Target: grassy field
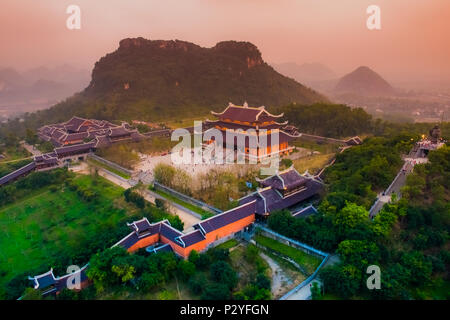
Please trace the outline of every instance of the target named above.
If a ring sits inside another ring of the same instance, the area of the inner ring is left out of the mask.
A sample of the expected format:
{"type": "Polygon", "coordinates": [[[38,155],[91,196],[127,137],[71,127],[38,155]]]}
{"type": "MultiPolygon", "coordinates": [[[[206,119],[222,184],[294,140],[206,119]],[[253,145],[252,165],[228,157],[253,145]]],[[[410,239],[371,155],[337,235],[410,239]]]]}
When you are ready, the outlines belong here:
{"type": "Polygon", "coordinates": [[[217,248],[226,249],[230,249],[238,245],[239,243],[239,241],[233,238],[217,246],[217,248]]]}
{"type": "Polygon", "coordinates": [[[316,151],[326,154],[331,153],[335,153],[337,152],[339,148],[339,144],[333,143],[325,143],[327,142],[320,143],[313,141],[305,139],[302,139],[301,137],[296,139],[291,143],[296,147],[300,147],[316,151]]]}
{"type": "Polygon", "coordinates": [[[93,165],[94,166],[102,168],[107,170],[125,179],[130,179],[131,177],[131,176],[106,164],[104,163],[91,158],[90,158],[86,161],[89,163],[93,165]]]}
{"type": "Polygon", "coordinates": [[[0,153],[5,157],[2,159],[0,159],[0,163],[3,163],[12,161],[19,160],[30,157],[33,155],[30,153],[24,148],[20,145],[21,146],[2,147],[0,149],[0,153]]]}
{"type": "Polygon", "coordinates": [[[11,205],[0,208],[0,231],[2,235],[0,239],[0,296],[6,282],[16,275],[44,266],[50,268],[52,263],[62,255],[69,256],[92,244],[93,240],[106,232],[111,233],[126,221],[141,218],[137,209],[124,201],[122,189],[112,184],[100,176],[95,179],[90,176],[77,175],[73,180],[77,185],[87,187],[97,193],[96,201],[89,202],[82,200],[78,194],[63,185],[43,188],[23,198],[11,205]]]}
{"type": "MultiPolygon", "coordinates": [[[[194,126],[194,121],[203,121],[209,118],[207,117],[209,116],[199,116],[197,117],[185,118],[173,120],[166,123],[166,126],[172,129],[181,128],[190,127],[194,126]]],[[[208,117],[211,118],[211,116],[208,117]]]]}
{"type": "Polygon", "coordinates": [[[334,152],[333,154],[322,154],[304,157],[293,161],[294,166],[297,171],[301,173],[305,172],[307,169],[310,174],[315,174],[327,164],[329,163],[331,159],[335,156],[334,152]]]}
{"type": "Polygon", "coordinates": [[[192,204],[184,201],[172,195],[160,190],[152,188],[151,190],[156,193],[167,199],[184,207],[192,211],[201,215],[203,220],[204,219],[205,219],[213,216],[214,214],[208,211],[204,210],[199,207],[192,204]]]}
{"type": "Polygon", "coordinates": [[[295,248],[283,244],[276,240],[260,235],[255,235],[254,240],[258,243],[263,246],[279,253],[291,259],[304,268],[309,275],[313,273],[317,268],[321,262],[320,258],[315,257],[295,248]]]}
{"type": "MultiPolygon", "coordinates": [[[[262,271],[269,277],[271,277],[271,271],[269,264],[257,254],[254,258],[253,257],[254,261],[249,259],[247,254],[248,246],[238,246],[231,251],[229,255],[231,264],[234,270],[238,273],[239,277],[238,285],[235,291],[237,291],[241,289],[251,282],[252,278],[254,278],[258,271],[262,271]]],[[[258,249],[255,250],[259,251],[258,249]]]]}

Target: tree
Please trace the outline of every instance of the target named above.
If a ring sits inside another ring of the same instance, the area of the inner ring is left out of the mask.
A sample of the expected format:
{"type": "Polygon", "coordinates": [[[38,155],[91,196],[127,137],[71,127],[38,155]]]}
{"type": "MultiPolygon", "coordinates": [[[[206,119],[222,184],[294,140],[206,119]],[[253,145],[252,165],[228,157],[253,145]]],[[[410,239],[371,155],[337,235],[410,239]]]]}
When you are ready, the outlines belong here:
{"type": "Polygon", "coordinates": [[[164,275],[161,273],[156,271],[156,272],[149,273],[151,272],[144,272],[139,279],[138,284],[139,289],[141,289],[147,291],[160,285],[164,282],[164,275]]]}
{"type": "Polygon", "coordinates": [[[89,267],[87,270],[87,275],[93,282],[98,291],[102,291],[108,286],[118,283],[120,275],[112,270],[113,264],[114,259],[126,257],[128,254],[126,250],[121,247],[117,246],[112,248],[107,249],[92,256],[89,263],[89,267]]]}
{"type": "Polygon", "coordinates": [[[256,282],[255,283],[259,288],[264,289],[270,290],[271,288],[271,282],[269,278],[265,275],[261,273],[259,273],[256,278],[256,282]]]}
{"type": "Polygon", "coordinates": [[[215,281],[222,284],[226,285],[229,289],[230,290],[234,288],[237,284],[238,279],[236,273],[228,263],[224,261],[217,261],[211,265],[210,274],[211,272],[211,278],[215,281]]]}
{"type": "Polygon", "coordinates": [[[410,280],[412,284],[417,285],[423,285],[427,283],[430,279],[432,272],[432,263],[427,259],[424,256],[421,252],[417,251],[412,251],[403,254],[401,260],[401,264],[406,268],[410,270],[411,274],[411,278],[410,280]]]}
{"type": "Polygon", "coordinates": [[[123,283],[127,282],[134,278],[136,270],[135,270],[134,266],[125,264],[126,265],[112,265],[111,270],[120,278],[123,283]]]}
{"type": "Polygon", "coordinates": [[[160,183],[167,186],[171,187],[173,184],[173,180],[176,173],[176,169],[172,166],[160,163],[160,164],[156,165],[153,171],[154,173],[155,180],[160,183]]]}
{"type": "Polygon", "coordinates": [[[321,288],[317,281],[314,281],[311,286],[311,299],[314,300],[320,300],[322,296],[321,288]]]}
{"type": "Polygon", "coordinates": [[[179,262],[177,267],[178,273],[182,278],[182,279],[187,280],[196,272],[196,269],[195,264],[189,261],[188,261],[183,260],[179,262]]]}
{"type": "Polygon", "coordinates": [[[201,297],[202,300],[229,300],[230,298],[230,291],[228,286],[224,284],[218,283],[207,284],[206,286],[201,297]]]}
{"type": "Polygon", "coordinates": [[[168,218],[171,225],[171,226],[180,231],[183,231],[184,229],[184,223],[177,214],[172,216],[168,216],[170,217],[168,218]]]}
{"type": "Polygon", "coordinates": [[[35,288],[26,288],[24,293],[22,297],[22,300],[43,300],[42,291],[34,289],[35,288]]]}
{"type": "Polygon", "coordinates": [[[352,265],[347,265],[339,264],[324,268],[320,273],[321,279],[323,279],[325,290],[335,294],[345,299],[347,299],[355,295],[360,287],[362,276],[361,270],[356,267],[352,265]]]}
{"type": "Polygon", "coordinates": [[[379,264],[380,254],[379,249],[375,243],[367,241],[355,240],[343,240],[339,245],[337,251],[341,256],[344,263],[349,264],[356,266],[360,269],[365,269],[369,265],[375,264],[379,264]]]}
{"type": "Polygon", "coordinates": [[[364,223],[368,223],[369,212],[365,208],[354,203],[347,203],[345,207],[341,210],[336,213],[333,218],[333,223],[340,236],[345,238],[345,235],[355,228],[359,225],[364,223]]]}
{"type": "Polygon", "coordinates": [[[189,287],[194,294],[199,295],[203,292],[204,288],[207,283],[207,280],[204,274],[202,273],[196,273],[189,279],[188,284],[189,287]]]}

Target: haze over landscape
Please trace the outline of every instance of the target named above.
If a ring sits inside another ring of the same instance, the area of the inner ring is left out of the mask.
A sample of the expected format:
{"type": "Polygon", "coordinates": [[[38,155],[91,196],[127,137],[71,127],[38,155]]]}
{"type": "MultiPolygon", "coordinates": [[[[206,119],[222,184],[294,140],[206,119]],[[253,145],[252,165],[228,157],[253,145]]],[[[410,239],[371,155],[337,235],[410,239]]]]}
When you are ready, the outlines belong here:
{"type": "MultiPolygon", "coordinates": [[[[243,304],[220,304],[224,316],[233,305],[241,315],[268,315],[269,300],[450,300],[450,0],[174,0],[3,0],[0,5],[0,278],[0,300],[141,300],[154,300],[167,317],[221,315],[221,310],[186,301],[218,300],[247,301],[243,304]],[[166,307],[158,300],[179,300],[179,304],[166,307]]],[[[328,310],[336,317],[337,304],[328,310]]],[[[270,316],[279,318],[271,305],[270,316]]],[[[278,310],[290,315],[284,305],[278,310]]]]}
{"type": "Polygon", "coordinates": [[[2,0],[0,40],[5,44],[15,44],[4,47],[0,53],[0,66],[16,68],[21,71],[43,65],[54,66],[68,63],[77,67],[92,70],[94,64],[101,56],[116,49],[119,41],[124,38],[141,36],[148,39],[178,39],[192,42],[208,48],[223,40],[250,41],[260,49],[266,61],[278,63],[293,62],[300,64],[307,62],[319,62],[329,67],[341,76],[362,65],[368,65],[391,81],[450,79],[450,43],[444,39],[450,39],[450,2],[443,0],[423,1],[419,0],[377,1],[381,9],[381,30],[371,31],[366,28],[366,8],[373,3],[366,0],[320,1],[249,1],[138,1],[132,7],[121,1],[114,0],[106,2],[81,0],[75,2],[81,7],[82,19],[81,30],[67,30],[65,9],[74,1],[60,1],[44,0],[37,2],[21,0],[2,0]]]}

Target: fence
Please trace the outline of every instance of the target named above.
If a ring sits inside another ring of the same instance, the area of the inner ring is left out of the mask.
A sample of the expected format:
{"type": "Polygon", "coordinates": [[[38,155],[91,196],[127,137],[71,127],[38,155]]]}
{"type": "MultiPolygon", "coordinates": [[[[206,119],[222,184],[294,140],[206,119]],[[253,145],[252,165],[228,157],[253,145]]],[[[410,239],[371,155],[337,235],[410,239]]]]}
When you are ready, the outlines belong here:
{"type": "Polygon", "coordinates": [[[313,274],[297,286],[291,290],[279,299],[280,300],[286,300],[288,297],[297,292],[304,287],[313,281],[317,275],[320,270],[329,258],[329,255],[327,254],[313,274]]]}
{"type": "Polygon", "coordinates": [[[345,144],[345,140],[332,138],[327,137],[319,136],[303,133],[301,134],[301,138],[303,138],[306,140],[314,141],[319,142],[325,142],[341,144],[345,144]]]}
{"type": "Polygon", "coordinates": [[[258,225],[257,228],[261,231],[263,235],[276,240],[283,243],[301,250],[309,254],[313,254],[318,256],[322,258],[328,256],[328,253],[323,252],[310,246],[295,240],[291,239],[280,234],[261,225],[258,225]]]}
{"type": "Polygon", "coordinates": [[[170,194],[178,198],[183,201],[187,202],[191,204],[199,207],[203,209],[211,212],[215,214],[218,214],[223,212],[223,211],[219,209],[209,205],[203,202],[188,196],[175,190],[171,188],[161,184],[155,181],[154,183],[154,187],[162,191],[170,194]]]}
{"type": "Polygon", "coordinates": [[[309,254],[313,254],[324,258],[320,264],[317,268],[312,275],[311,275],[305,280],[280,298],[279,300],[286,300],[288,297],[297,292],[304,287],[314,280],[320,270],[329,258],[329,254],[293,239],[291,239],[280,234],[263,226],[259,225],[257,227],[260,231],[264,235],[271,238],[286,244],[290,246],[301,250],[309,254]]]}
{"type": "Polygon", "coordinates": [[[127,175],[132,176],[133,172],[115,163],[91,153],[90,155],[89,153],[89,157],[93,158],[93,159],[111,167],[127,175]]]}

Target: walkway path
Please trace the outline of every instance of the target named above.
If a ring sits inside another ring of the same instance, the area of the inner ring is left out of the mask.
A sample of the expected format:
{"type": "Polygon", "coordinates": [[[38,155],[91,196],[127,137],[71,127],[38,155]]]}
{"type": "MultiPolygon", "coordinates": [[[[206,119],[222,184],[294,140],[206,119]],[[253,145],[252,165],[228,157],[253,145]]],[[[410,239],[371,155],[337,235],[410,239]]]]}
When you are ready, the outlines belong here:
{"type": "Polygon", "coordinates": [[[260,255],[269,265],[272,271],[272,282],[271,291],[273,298],[277,298],[283,295],[286,291],[285,287],[286,283],[292,283],[292,279],[288,277],[278,263],[271,258],[265,254],[261,252],[260,255]]]}
{"type": "MultiPolygon", "coordinates": [[[[316,282],[321,286],[322,286],[322,281],[320,281],[316,276],[310,283],[288,297],[287,300],[307,300],[311,299],[311,288],[313,283],[316,282]]],[[[340,260],[338,256],[336,255],[330,255],[327,260],[324,264],[322,268],[332,265],[339,262],[340,260]]]]}
{"type": "Polygon", "coordinates": [[[200,222],[202,220],[197,217],[198,214],[178,204],[173,202],[162,196],[150,190],[137,191],[148,201],[154,204],[156,199],[160,199],[166,201],[169,205],[169,211],[174,214],[178,215],[184,223],[184,232],[193,230],[192,226],[200,222]]]}
{"type": "Polygon", "coordinates": [[[390,202],[392,194],[396,194],[400,199],[401,195],[400,190],[406,183],[406,179],[408,175],[412,172],[415,165],[418,164],[427,162],[427,158],[419,157],[419,152],[415,151],[413,147],[408,157],[404,158],[404,164],[394,179],[391,184],[378,198],[374,204],[371,208],[369,212],[369,217],[371,218],[375,217],[386,203],[390,202]]]}
{"type": "Polygon", "coordinates": [[[24,141],[21,142],[21,143],[24,148],[34,156],[37,156],[42,155],[42,152],[35,148],[34,146],[30,145],[24,141]]]}

